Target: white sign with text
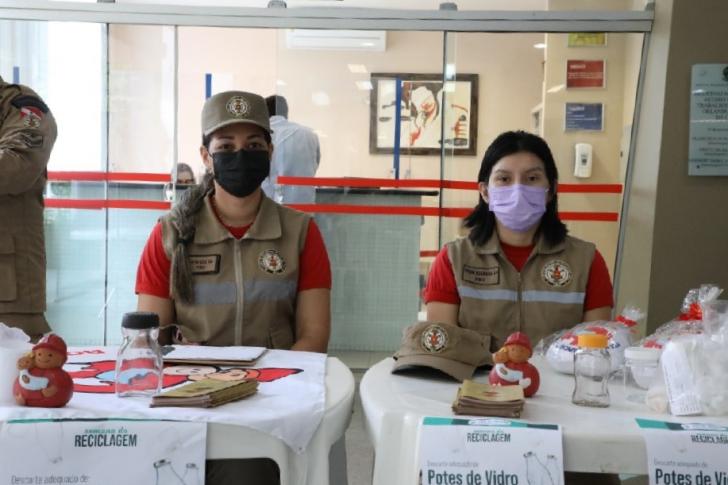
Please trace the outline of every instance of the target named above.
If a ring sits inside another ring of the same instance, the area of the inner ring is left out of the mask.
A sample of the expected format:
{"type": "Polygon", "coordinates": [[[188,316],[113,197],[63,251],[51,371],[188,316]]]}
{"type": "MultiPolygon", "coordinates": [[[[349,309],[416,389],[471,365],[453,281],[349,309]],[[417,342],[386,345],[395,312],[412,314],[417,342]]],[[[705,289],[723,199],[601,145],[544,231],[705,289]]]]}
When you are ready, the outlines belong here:
{"type": "Polygon", "coordinates": [[[499,418],[450,418],[426,417],[422,421],[419,442],[420,483],[424,485],[563,485],[563,456],[562,433],[558,425],[536,424],[499,418]]]}
{"type": "Polygon", "coordinates": [[[21,485],[72,484],[100,485],[157,484],[195,485],[204,483],[206,444],[206,423],[99,419],[79,420],[39,420],[10,421],[0,425],[0,485],[21,485]]]}
{"type": "Polygon", "coordinates": [[[689,157],[689,175],[705,175],[709,176],[728,175],[728,64],[696,64],[692,66],[691,81],[689,157]]]}
{"type": "Polygon", "coordinates": [[[728,455],[728,427],[704,423],[676,423],[643,419],[638,418],[637,422],[641,429],[646,442],[648,463],[649,481],[650,485],[728,485],[728,463],[725,459],[728,455]]]}

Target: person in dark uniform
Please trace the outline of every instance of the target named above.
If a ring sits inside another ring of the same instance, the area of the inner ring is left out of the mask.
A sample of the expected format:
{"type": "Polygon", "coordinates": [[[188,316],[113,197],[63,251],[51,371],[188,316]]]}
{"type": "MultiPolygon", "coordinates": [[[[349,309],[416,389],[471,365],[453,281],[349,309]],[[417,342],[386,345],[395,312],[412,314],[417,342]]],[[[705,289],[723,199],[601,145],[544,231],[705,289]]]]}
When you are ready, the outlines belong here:
{"type": "Polygon", "coordinates": [[[20,328],[35,340],[51,330],[44,316],[46,305],[46,263],[43,218],[43,193],[47,178],[46,168],[57,134],[56,123],[48,107],[34,91],[25,86],[7,83],[0,77],[0,321],[10,326],[20,328]]]}

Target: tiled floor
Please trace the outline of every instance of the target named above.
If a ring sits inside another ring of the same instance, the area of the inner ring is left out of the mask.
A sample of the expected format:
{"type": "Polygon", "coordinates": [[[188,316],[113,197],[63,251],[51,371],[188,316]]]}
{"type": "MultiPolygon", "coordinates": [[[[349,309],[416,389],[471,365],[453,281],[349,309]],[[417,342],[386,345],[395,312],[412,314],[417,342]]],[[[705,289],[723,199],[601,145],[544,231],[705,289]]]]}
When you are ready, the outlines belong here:
{"type": "MultiPolygon", "coordinates": [[[[359,392],[359,383],[367,369],[383,359],[392,356],[391,352],[336,351],[330,351],[328,355],[338,358],[351,369],[354,375],[356,388],[353,414],[351,422],[346,432],[346,452],[348,485],[371,485],[374,460],[374,451],[366,430],[359,392]]],[[[344,485],[331,483],[331,485],[344,485]]]]}
{"type": "MultiPolygon", "coordinates": [[[[374,450],[371,444],[365,428],[364,419],[361,403],[358,390],[360,380],[364,373],[363,371],[353,371],[356,381],[356,388],[354,408],[352,419],[346,434],[346,444],[347,466],[348,485],[371,485],[374,460],[374,450]]],[[[344,484],[331,484],[329,485],[342,485],[344,484]]]]}

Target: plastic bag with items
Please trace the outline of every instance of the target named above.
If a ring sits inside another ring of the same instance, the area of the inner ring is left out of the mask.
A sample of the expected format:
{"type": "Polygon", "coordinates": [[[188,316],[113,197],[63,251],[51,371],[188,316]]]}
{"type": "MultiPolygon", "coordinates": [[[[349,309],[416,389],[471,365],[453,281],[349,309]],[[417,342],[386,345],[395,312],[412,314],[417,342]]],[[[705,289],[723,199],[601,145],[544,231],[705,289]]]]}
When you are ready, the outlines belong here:
{"type": "Polygon", "coordinates": [[[704,330],[703,322],[704,308],[707,303],[717,300],[718,296],[722,293],[722,289],[714,285],[705,284],[698,288],[690,289],[685,298],[679,315],[674,319],[658,327],[654,333],[644,338],[638,345],[644,347],[661,349],[672,339],[679,336],[694,335],[702,334],[704,330]]]}
{"type": "Polygon", "coordinates": [[[703,333],[674,335],[666,342],[661,358],[661,368],[664,379],[657,382],[649,389],[646,402],[651,409],[660,412],[666,411],[668,406],[672,415],[692,415],[697,414],[714,415],[728,415],[728,300],[711,300],[702,305],[703,333]]]}
{"type": "Polygon", "coordinates": [[[18,359],[31,350],[30,337],[24,333],[21,329],[7,326],[0,321],[0,405],[5,404],[15,404],[15,400],[12,392],[13,383],[18,375],[17,363],[18,359]]]}
{"type": "Polygon", "coordinates": [[[614,372],[622,367],[624,360],[624,350],[633,343],[635,326],[645,317],[644,312],[633,306],[626,306],[618,317],[613,321],[601,321],[583,322],[570,329],[557,332],[543,339],[538,345],[536,351],[544,355],[550,366],[556,371],[572,375],[574,371],[574,355],[577,349],[578,336],[582,334],[594,333],[608,336],[608,348],[611,360],[611,371],[614,372]]]}

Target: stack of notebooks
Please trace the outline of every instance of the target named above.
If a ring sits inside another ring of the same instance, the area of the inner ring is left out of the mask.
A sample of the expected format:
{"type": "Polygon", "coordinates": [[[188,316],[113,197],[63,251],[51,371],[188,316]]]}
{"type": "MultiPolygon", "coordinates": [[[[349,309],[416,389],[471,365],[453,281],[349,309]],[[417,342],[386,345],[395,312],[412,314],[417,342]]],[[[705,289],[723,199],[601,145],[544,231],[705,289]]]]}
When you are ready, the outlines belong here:
{"type": "Polygon", "coordinates": [[[153,396],[150,407],[213,407],[250,396],[257,392],[258,382],[254,380],[234,381],[224,381],[212,379],[204,379],[199,381],[191,382],[171,390],[153,396]]]}
{"type": "Polygon", "coordinates": [[[162,347],[165,363],[192,365],[229,365],[240,366],[253,365],[265,352],[267,348],[261,347],[248,347],[236,346],[220,347],[201,345],[171,345],[162,347]]]}
{"type": "Polygon", "coordinates": [[[471,380],[465,380],[459,389],[452,409],[457,414],[500,417],[520,417],[524,404],[524,394],[521,385],[495,386],[488,384],[475,382],[471,380]]]}

